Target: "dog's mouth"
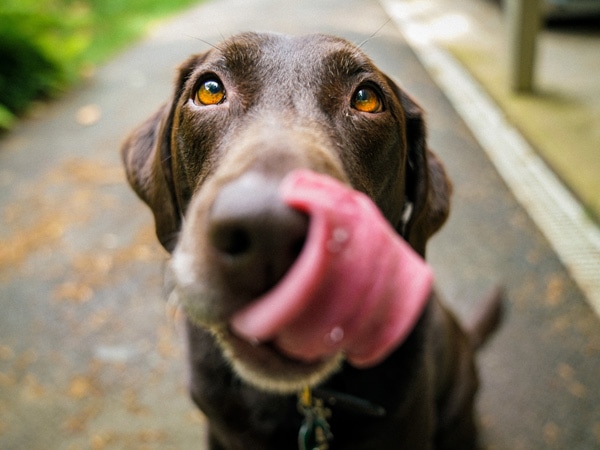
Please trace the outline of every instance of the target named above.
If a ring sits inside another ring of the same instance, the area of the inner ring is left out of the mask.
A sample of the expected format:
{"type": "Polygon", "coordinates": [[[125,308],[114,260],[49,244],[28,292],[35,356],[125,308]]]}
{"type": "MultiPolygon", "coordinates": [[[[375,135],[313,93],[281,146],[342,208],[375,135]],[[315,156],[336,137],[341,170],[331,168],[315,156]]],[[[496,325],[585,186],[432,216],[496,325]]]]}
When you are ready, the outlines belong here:
{"type": "Polygon", "coordinates": [[[287,394],[299,392],[304,387],[318,385],[339,369],[344,358],[342,351],[334,351],[324,356],[309,358],[295,356],[281,349],[277,344],[276,339],[262,340],[240,336],[232,328],[226,317],[219,315],[211,316],[211,312],[216,308],[197,307],[206,304],[195,295],[184,295],[179,288],[175,286],[169,298],[169,304],[171,312],[181,311],[192,325],[208,330],[213,336],[223,355],[234,370],[242,379],[262,390],[287,394]]]}
{"type": "MultiPolygon", "coordinates": [[[[304,387],[318,385],[339,369],[344,358],[343,353],[333,346],[327,353],[306,354],[302,352],[304,345],[296,346],[300,352],[296,356],[294,349],[279,345],[280,335],[253,337],[236,332],[234,322],[237,314],[245,309],[243,305],[251,305],[271,296],[278,299],[303,295],[309,298],[314,289],[290,289],[290,281],[314,278],[314,276],[305,277],[294,273],[307,262],[303,264],[295,264],[285,276],[270,290],[253,300],[240,300],[232,297],[224,298],[222,292],[216,292],[211,289],[209,283],[184,287],[180,283],[174,284],[170,300],[171,304],[180,309],[192,324],[210,331],[221,350],[224,357],[243,380],[263,390],[282,393],[297,393],[304,387]],[[227,311],[222,307],[227,304],[227,311]],[[290,295],[285,294],[290,291],[290,295]]],[[[310,270],[319,271],[320,264],[314,260],[310,270]]],[[[298,306],[299,310],[308,301],[303,297],[298,306]]],[[[282,331],[284,336],[288,331],[294,336],[296,329],[282,331]]],[[[277,327],[280,318],[270,324],[277,327]]],[[[257,324],[265,333],[266,329],[257,324]]],[[[288,310],[290,318],[294,315],[288,310]]],[[[306,331],[310,333],[310,324],[306,331]]]]}
{"type": "Polygon", "coordinates": [[[238,336],[227,327],[219,327],[211,329],[226,358],[232,365],[235,371],[241,378],[263,390],[285,393],[299,392],[302,388],[308,385],[313,386],[319,384],[339,368],[343,358],[341,353],[337,353],[328,357],[310,361],[297,359],[281,351],[273,341],[263,342],[253,342],[238,336]]]}
{"type": "MultiPolygon", "coordinates": [[[[305,171],[297,171],[285,178],[281,186],[282,196],[289,206],[310,216],[310,224],[304,245],[298,257],[275,285],[257,298],[242,301],[233,296],[225,303],[221,293],[206,289],[181,298],[186,314],[193,322],[212,331],[224,354],[242,378],[258,387],[273,391],[288,392],[298,391],[305,386],[318,384],[334,372],[344,358],[357,367],[371,366],[381,361],[410,333],[425,307],[431,284],[431,272],[422,259],[398,236],[369,198],[328,177],[305,171]]],[[[181,261],[181,253],[173,258],[181,261]]]]}

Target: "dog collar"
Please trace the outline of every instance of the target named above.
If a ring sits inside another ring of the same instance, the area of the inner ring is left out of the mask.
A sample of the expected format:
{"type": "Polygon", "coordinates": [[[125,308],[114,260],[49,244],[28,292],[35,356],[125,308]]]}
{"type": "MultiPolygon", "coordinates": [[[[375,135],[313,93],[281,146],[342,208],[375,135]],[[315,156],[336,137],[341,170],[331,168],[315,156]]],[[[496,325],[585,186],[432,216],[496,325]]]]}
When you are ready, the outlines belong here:
{"type": "Polygon", "coordinates": [[[381,418],[385,416],[386,412],[385,408],[370,401],[356,396],[325,388],[315,388],[313,391],[313,396],[322,399],[325,403],[331,407],[337,407],[342,410],[359,415],[375,418],[381,418]]]}
{"type": "Polygon", "coordinates": [[[298,394],[298,410],[304,417],[298,434],[298,450],[329,450],[329,443],[333,437],[328,420],[333,412],[325,404],[331,407],[337,407],[356,414],[377,418],[383,418],[386,414],[386,410],[382,407],[362,398],[324,388],[317,388],[313,390],[307,386],[298,394]]]}

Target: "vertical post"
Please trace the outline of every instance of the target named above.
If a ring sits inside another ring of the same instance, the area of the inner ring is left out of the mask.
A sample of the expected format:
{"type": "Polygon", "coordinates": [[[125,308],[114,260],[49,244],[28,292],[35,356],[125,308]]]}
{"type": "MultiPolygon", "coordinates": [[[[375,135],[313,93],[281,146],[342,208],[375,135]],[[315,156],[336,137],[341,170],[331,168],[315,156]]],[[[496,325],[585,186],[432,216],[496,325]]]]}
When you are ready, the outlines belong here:
{"type": "Polygon", "coordinates": [[[509,41],[510,63],[510,80],[512,90],[518,92],[530,92],[533,90],[537,35],[540,25],[540,4],[539,0],[506,0],[509,41]]]}

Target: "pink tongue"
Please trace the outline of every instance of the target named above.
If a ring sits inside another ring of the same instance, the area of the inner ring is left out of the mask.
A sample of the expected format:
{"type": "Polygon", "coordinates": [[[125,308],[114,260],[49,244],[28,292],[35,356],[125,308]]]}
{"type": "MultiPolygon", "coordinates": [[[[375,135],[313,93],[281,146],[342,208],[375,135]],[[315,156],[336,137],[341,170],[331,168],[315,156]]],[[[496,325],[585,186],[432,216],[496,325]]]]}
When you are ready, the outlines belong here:
{"type": "Polygon", "coordinates": [[[299,258],[280,283],[269,292],[246,307],[232,318],[231,325],[236,334],[251,341],[273,341],[281,351],[295,358],[309,362],[323,359],[342,351],[350,363],[358,367],[375,365],[382,360],[402,342],[414,327],[428,300],[432,282],[432,274],[429,267],[391,227],[368,197],[327,176],[300,169],[287,176],[281,186],[281,195],[288,205],[309,215],[311,219],[307,240],[299,258]]]}

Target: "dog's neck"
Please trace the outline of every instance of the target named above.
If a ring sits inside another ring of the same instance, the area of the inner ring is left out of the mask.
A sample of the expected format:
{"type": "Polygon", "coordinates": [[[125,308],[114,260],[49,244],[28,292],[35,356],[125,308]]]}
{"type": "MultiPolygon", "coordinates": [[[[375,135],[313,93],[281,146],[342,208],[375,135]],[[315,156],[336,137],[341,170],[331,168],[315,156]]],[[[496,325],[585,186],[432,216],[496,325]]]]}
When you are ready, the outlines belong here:
{"type": "Polygon", "coordinates": [[[356,396],[330,389],[321,387],[313,389],[313,395],[318,398],[322,399],[327,405],[334,407],[334,406],[349,412],[359,415],[371,417],[384,417],[386,414],[386,410],[382,406],[375,404],[368,400],[356,396]]]}

